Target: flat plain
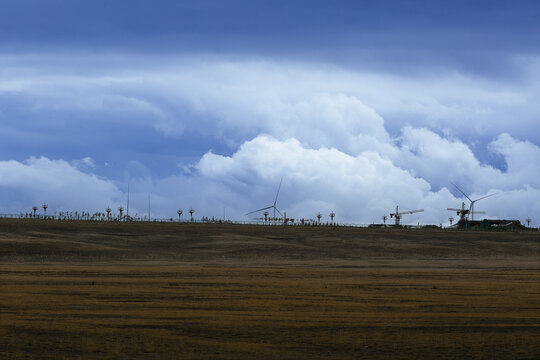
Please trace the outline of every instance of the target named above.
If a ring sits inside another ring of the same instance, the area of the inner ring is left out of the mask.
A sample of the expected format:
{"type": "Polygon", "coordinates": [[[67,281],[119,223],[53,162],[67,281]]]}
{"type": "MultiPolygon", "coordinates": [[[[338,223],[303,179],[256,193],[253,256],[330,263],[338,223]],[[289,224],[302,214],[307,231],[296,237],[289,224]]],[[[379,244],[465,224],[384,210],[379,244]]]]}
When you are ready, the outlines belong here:
{"type": "Polygon", "coordinates": [[[5,359],[120,359],[282,359],[383,358],[416,359],[423,358],[540,359],[540,232],[471,232],[435,229],[424,230],[329,227],[266,226],[223,224],[83,222],[0,219],[0,358],[5,359]]]}

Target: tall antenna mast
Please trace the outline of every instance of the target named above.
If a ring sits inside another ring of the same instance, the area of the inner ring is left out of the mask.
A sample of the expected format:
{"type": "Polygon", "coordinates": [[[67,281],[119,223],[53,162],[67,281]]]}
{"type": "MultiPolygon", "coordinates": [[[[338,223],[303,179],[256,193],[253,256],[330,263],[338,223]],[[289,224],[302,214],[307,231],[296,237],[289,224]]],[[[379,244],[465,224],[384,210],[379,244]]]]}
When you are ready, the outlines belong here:
{"type": "Polygon", "coordinates": [[[126,215],[129,219],[129,207],[130,191],[130,186],[128,183],[127,203],[126,211],[126,215]]]}

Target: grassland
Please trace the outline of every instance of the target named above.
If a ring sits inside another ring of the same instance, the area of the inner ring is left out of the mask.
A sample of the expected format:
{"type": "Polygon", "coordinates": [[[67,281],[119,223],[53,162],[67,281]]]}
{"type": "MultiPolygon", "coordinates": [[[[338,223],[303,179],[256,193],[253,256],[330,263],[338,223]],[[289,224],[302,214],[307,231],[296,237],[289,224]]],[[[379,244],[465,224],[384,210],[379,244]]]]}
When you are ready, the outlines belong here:
{"type": "Polygon", "coordinates": [[[429,358],[540,359],[540,237],[538,233],[504,233],[371,229],[240,226],[236,225],[79,223],[9,220],[0,220],[0,357],[4,359],[36,358],[43,359],[101,358],[108,359],[200,359],[395,358],[408,359],[429,358]]]}

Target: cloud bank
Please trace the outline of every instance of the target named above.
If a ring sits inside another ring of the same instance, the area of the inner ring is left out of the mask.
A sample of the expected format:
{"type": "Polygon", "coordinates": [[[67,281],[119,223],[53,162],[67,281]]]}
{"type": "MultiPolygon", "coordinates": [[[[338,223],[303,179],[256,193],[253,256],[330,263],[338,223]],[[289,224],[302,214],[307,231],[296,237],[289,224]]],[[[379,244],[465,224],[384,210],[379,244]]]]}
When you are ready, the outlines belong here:
{"type": "MultiPolygon", "coordinates": [[[[127,182],[131,184],[134,212],[145,213],[150,193],[154,217],[176,217],[176,209],[194,207],[198,216],[223,217],[245,220],[247,211],[272,204],[281,176],[284,180],[278,206],[295,218],[314,218],[317,213],[336,212],[336,220],[349,223],[376,223],[398,205],[403,209],[425,208],[425,212],[404,218],[405,223],[446,223],[450,214],[445,207],[458,207],[463,199],[448,183],[455,182],[474,198],[496,191],[500,194],[477,204],[491,217],[524,219],[540,211],[540,141],[537,121],[539,65],[533,60],[529,64],[530,79],[521,83],[492,82],[448,70],[411,77],[356,71],[319,64],[278,62],[257,59],[245,60],[222,60],[202,57],[162,59],[149,64],[134,58],[120,69],[114,66],[85,74],[82,59],[73,58],[77,66],[60,69],[53,65],[38,66],[33,58],[14,63],[5,58],[0,87],[0,101],[9,109],[22,102],[30,110],[20,110],[24,121],[8,112],[0,113],[3,134],[22,133],[57,138],[65,126],[73,127],[73,140],[102,138],[114,144],[127,130],[156,142],[166,141],[176,145],[179,153],[189,150],[183,145],[195,135],[204,138],[203,152],[160,176],[146,169],[121,177],[107,173],[102,164],[114,150],[100,151],[100,142],[77,159],[53,156],[0,161],[1,212],[23,212],[34,204],[48,202],[52,209],[85,208],[92,211],[125,203],[127,182]],[[40,118],[44,113],[51,117],[44,126],[40,118]]],[[[131,144],[132,152],[141,148],[131,144]]],[[[59,145],[66,146],[63,136],[59,145]]]]}
{"type": "MultiPolygon", "coordinates": [[[[254,209],[272,204],[277,185],[283,175],[284,180],[277,207],[295,218],[313,218],[321,211],[327,219],[331,210],[337,213],[336,220],[347,223],[367,223],[380,222],[381,215],[388,214],[397,204],[403,209],[424,208],[426,212],[404,218],[405,223],[446,223],[449,216],[455,215],[445,210],[446,207],[458,207],[463,199],[454,195],[445,186],[435,192],[427,180],[417,176],[374,151],[366,151],[354,156],[333,148],[305,148],[297,139],[279,140],[267,135],[262,135],[244,143],[231,157],[207,152],[196,165],[192,175],[179,174],[161,179],[142,178],[132,181],[132,214],[146,215],[146,199],[150,193],[154,217],[175,217],[176,209],[181,208],[186,212],[192,206],[196,211],[196,215],[222,218],[224,211],[226,217],[238,220],[251,220],[243,214],[254,209]]],[[[4,201],[11,209],[25,212],[30,204],[48,203],[55,211],[81,208],[90,211],[103,211],[105,206],[125,206],[126,192],[120,191],[114,182],[80,170],[73,164],[41,158],[22,163],[11,161],[0,162],[1,187],[4,201]]],[[[489,181],[494,185],[483,192],[470,192],[470,198],[476,198],[495,191],[500,193],[494,197],[477,204],[477,209],[486,211],[490,217],[503,218],[518,217],[523,220],[539,209],[540,190],[537,182],[521,183],[520,179],[531,179],[537,170],[516,166],[508,156],[509,168],[506,173],[477,163],[471,166],[472,176],[483,176],[487,171],[493,178],[489,181]]],[[[503,135],[491,145],[506,153],[535,157],[540,149],[526,142],[520,142],[507,135],[503,135]]],[[[468,189],[471,185],[461,179],[452,179],[468,189]]],[[[409,148],[401,152],[410,158],[409,148]]],[[[437,171],[445,172],[444,162],[437,171]]],[[[444,145],[447,140],[434,138],[444,145]]]]}

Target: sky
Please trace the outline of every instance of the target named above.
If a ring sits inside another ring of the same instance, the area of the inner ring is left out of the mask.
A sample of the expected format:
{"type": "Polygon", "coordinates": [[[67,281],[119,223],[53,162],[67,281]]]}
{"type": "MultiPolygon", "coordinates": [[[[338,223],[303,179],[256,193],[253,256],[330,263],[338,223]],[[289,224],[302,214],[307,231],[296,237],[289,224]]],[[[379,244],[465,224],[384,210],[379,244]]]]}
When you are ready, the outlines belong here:
{"type": "Polygon", "coordinates": [[[282,178],[277,207],[291,218],[315,218],[320,211],[325,222],[333,210],[337,222],[352,224],[378,223],[398,206],[401,210],[426,209],[403,218],[404,224],[449,224],[450,210],[469,202],[451,183],[457,184],[471,199],[497,194],[474,205],[484,218],[532,220],[531,225],[540,226],[540,165],[540,22],[540,4],[536,1],[421,1],[298,1],[226,0],[222,1],[64,0],[0,0],[0,214],[28,213],[34,205],[49,204],[48,213],[81,210],[95,212],[126,205],[128,183],[130,187],[130,214],[146,215],[150,196],[152,218],[177,218],[176,211],[194,209],[193,215],[247,221],[263,215],[246,213],[272,204],[282,178]]]}

